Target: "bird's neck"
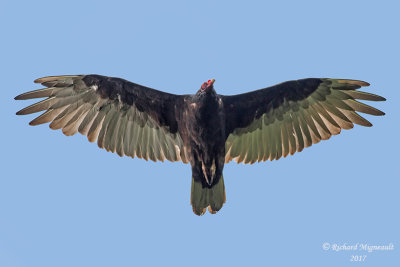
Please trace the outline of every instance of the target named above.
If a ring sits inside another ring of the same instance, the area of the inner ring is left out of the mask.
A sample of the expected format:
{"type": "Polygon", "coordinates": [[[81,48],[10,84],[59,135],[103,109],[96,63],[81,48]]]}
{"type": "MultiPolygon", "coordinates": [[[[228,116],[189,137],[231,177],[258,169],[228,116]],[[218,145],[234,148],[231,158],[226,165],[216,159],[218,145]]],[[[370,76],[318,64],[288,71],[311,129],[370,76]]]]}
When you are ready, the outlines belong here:
{"type": "Polygon", "coordinates": [[[214,90],[210,92],[208,92],[201,97],[199,103],[199,110],[200,114],[204,114],[205,115],[217,111],[219,103],[218,102],[218,98],[214,90]]]}

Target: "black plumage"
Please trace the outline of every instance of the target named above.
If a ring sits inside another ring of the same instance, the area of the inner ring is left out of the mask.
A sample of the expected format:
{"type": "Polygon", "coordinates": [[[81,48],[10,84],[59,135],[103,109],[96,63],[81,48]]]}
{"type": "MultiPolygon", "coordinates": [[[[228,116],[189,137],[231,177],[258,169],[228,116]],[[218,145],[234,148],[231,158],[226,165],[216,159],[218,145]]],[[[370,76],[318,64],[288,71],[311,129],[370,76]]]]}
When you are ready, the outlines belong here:
{"type": "Polygon", "coordinates": [[[73,135],[78,132],[87,136],[89,141],[93,142],[97,140],[98,146],[121,156],[125,155],[158,161],[180,161],[191,164],[192,174],[191,203],[196,215],[204,214],[207,209],[212,213],[216,213],[225,203],[225,190],[223,178],[224,164],[232,160],[247,163],[278,159],[302,150],[307,147],[340,133],[341,129],[351,129],[354,123],[366,126],[373,125],[356,112],[360,112],[375,115],[385,115],[381,111],[355,100],[384,101],[384,97],[356,90],[369,84],[362,81],[342,79],[312,78],[285,82],[271,87],[238,95],[226,96],[217,94],[214,89],[214,80],[209,80],[193,95],[175,95],[156,90],[121,79],[97,75],[72,75],[68,76],[51,76],[38,79],[34,81],[47,87],[16,96],[17,100],[47,97],[46,99],[21,110],[16,114],[23,115],[42,111],[46,111],[30,122],[31,126],[50,122],[51,129],[61,129],[65,135],[73,135]]]}

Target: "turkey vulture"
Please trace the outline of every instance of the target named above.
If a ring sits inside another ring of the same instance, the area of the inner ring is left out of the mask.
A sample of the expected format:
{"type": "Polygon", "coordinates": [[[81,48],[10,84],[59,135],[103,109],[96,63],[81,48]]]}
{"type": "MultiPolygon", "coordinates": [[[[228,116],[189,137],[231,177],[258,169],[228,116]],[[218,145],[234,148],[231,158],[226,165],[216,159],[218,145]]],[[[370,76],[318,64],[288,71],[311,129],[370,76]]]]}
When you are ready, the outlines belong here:
{"type": "Polygon", "coordinates": [[[194,213],[198,215],[204,214],[208,208],[209,212],[214,214],[221,209],[226,200],[223,173],[224,164],[232,160],[251,164],[255,162],[278,159],[294,153],[340,133],[341,129],[349,129],[353,127],[353,123],[370,127],[371,123],[356,112],[360,112],[372,115],[385,115],[382,111],[356,100],[385,101],[383,97],[374,94],[358,91],[363,86],[369,86],[368,82],[345,79],[311,78],[289,81],[267,88],[232,96],[218,95],[214,89],[214,79],[204,82],[195,95],[176,95],[163,92],[118,78],[96,75],[70,75],[39,78],[34,82],[43,84],[46,88],[32,91],[19,95],[14,99],[19,100],[39,98],[47,98],[17,112],[17,116],[46,111],[30,122],[31,126],[50,122],[50,129],[61,129],[64,134],[68,136],[80,133],[87,136],[90,142],[97,141],[99,147],[118,154],[157,161],[180,161],[191,164],[192,170],[191,203],[194,213]]]}

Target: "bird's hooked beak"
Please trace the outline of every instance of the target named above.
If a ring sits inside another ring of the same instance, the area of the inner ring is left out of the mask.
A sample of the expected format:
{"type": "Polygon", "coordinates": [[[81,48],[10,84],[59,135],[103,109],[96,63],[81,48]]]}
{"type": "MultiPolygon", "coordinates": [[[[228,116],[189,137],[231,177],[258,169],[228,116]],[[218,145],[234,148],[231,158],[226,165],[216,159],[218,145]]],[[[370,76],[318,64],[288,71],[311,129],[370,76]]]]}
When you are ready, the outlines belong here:
{"type": "Polygon", "coordinates": [[[207,84],[207,88],[208,87],[212,86],[215,81],[215,79],[210,79],[212,80],[208,80],[207,84]]]}

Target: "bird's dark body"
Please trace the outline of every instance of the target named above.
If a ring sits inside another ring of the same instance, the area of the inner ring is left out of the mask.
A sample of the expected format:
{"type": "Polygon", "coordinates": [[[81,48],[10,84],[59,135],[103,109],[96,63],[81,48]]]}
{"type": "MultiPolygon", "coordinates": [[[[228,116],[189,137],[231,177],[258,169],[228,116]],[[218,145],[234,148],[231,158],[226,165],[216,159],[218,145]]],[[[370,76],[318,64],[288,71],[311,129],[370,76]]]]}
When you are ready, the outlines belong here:
{"type": "Polygon", "coordinates": [[[192,175],[194,180],[202,183],[203,187],[208,187],[210,188],[218,182],[222,174],[225,157],[225,143],[226,139],[225,124],[225,112],[221,98],[216,93],[214,89],[205,92],[185,97],[184,103],[184,107],[181,112],[181,119],[179,123],[179,132],[187,149],[189,160],[192,167],[192,175]]]}
{"type": "Polygon", "coordinates": [[[136,95],[138,85],[131,83],[125,83],[121,79],[109,77],[105,80],[103,76],[97,75],[85,76],[83,80],[87,86],[91,86],[96,85],[100,88],[98,92],[103,98],[108,97],[112,99],[120,98],[122,102],[128,105],[135,105],[139,111],[148,113],[159,125],[168,127],[168,131],[172,133],[179,133],[186,148],[188,159],[192,167],[192,176],[195,181],[201,182],[202,186],[211,188],[218,182],[221,176],[224,165],[225,155],[225,142],[227,137],[225,127],[225,112],[221,96],[216,94],[214,88],[207,90],[199,90],[197,94],[193,95],[185,95],[179,98],[175,98],[168,94],[163,95],[161,100],[159,94],[154,90],[150,88],[146,88],[145,94],[140,96],[136,95]]]}
{"type": "Polygon", "coordinates": [[[46,111],[30,122],[31,126],[50,122],[50,129],[61,129],[65,135],[73,135],[78,132],[87,136],[90,142],[97,141],[99,147],[123,155],[159,161],[180,161],[191,164],[192,170],[191,204],[195,214],[202,215],[208,210],[213,214],[221,209],[226,200],[223,173],[224,164],[232,160],[245,163],[274,160],[302,151],[303,149],[340,133],[342,129],[350,129],[356,124],[370,127],[371,123],[361,116],[357,112],[384,116],[383,112],[356,100],[385,101],[383,97],[357,90],[363,86],[369,86],[366,82],[356,80],[321,78],[311,78],[285,82],[277,85],[242,94],[229,96],[216,94],[213,85],[214,79],[204,83],[194,95],[174,95],[137,84],[118,78],[96,75],[69,75],[44,77],[35,81],[47,87],[19,95],[15,99],[19,100],[48,97],[46,99],[20,110],[16,115],[24,115],[42,111],[46,111]]]}

